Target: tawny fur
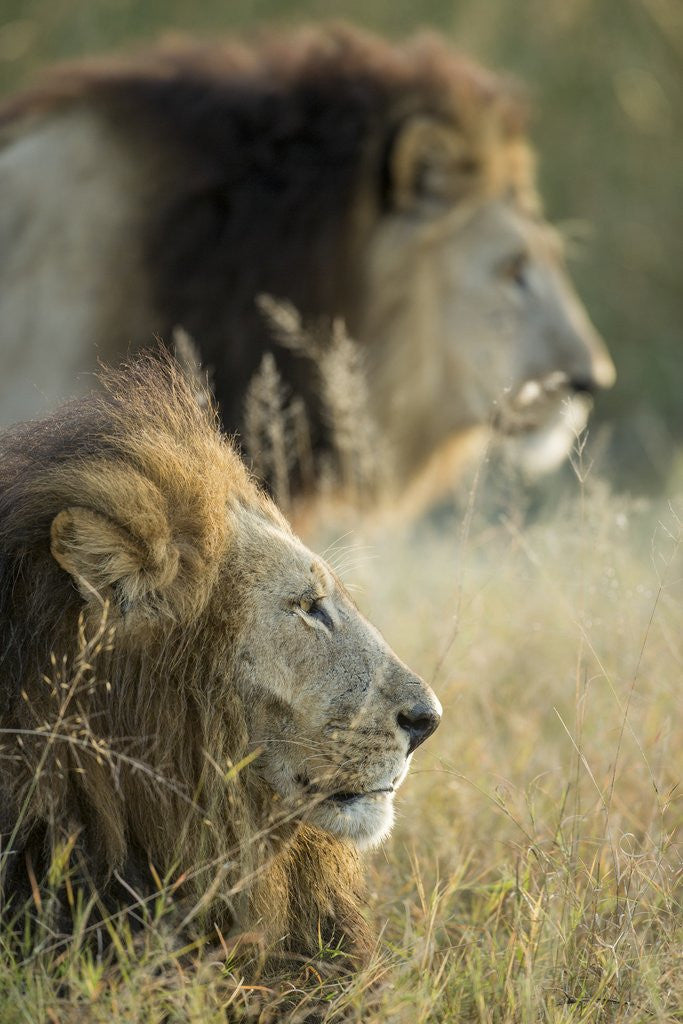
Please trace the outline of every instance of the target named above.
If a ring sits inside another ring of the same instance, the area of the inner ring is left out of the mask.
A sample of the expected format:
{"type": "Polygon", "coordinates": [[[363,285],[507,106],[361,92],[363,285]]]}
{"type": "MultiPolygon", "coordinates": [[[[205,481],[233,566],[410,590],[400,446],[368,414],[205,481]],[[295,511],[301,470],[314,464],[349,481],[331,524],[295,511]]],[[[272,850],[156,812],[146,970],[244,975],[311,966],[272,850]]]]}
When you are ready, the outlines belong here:
{"type": "MultiPolygon", "coordinates": [[[[256,575],[272,585],[274,556],[287,568],[297,555],[307,567],[311,558],[269,499],[258,490],[231,445],[218,430],[213,409],[197,402],[196,389],[170,361],[150,356],[103,377],[103,392],[71,403],[46,420],[7,431],[0,440],[0,725],[2,732],[0,787],[4,901],[16,912],[35,879],[42,886],[55,852],[72,840],[73,884],[97,889],[104,909],[113,910],[155,890],[158,875],[170,883],[186,872],[180,893],[209,933],[259,929],[270,952],[314,955],[323,941],[362,959],[373,937],[364,916],[361,862],[353,844],[287,813],[253,763],[229,771],[254,754],[252,723],[273,712],[276,736],[286,697],[270,698],[247,681],[238,688],[238,642],[247,627],[254,659],[269,642],[246,617],[256,575]]],[[[380,642],[375,630],[362,626],[362,662],[373,676],[371,647],[392,673],[390,690],[424,698],[425,689],[380,642]]],[[[392,746],[385,729],[357,737],[364,750],[392,746]]],[[[291,643],[320,647],[312,622],[291,643]]],[[[315,674],[307,683],[321,696],[334,684],[315,674]]],[[[297,659],[297,685],[306,686],[305,650],[297,659]]],[[[344,598],[350,627],[361,618],[344,598]]],[[[305,715],[315,717],[315,701],[306,695],[305,715]]],[[[335,733],[344,729],[337,702],[335,733]]],[[[265,652],[276,668],[281,651],[265,652]]],[[[395,731],[395,706],[387,704],[395,731]]],[[[341,665],[345,689],[349,671],[341,665]]]]}

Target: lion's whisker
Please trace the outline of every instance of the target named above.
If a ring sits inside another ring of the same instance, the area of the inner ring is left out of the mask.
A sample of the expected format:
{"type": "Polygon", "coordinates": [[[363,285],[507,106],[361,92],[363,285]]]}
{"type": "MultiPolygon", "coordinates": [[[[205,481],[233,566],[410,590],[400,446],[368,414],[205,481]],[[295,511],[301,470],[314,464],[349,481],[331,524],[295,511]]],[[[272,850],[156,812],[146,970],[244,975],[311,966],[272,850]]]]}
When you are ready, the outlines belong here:
{"type": "MultiPolygon", "coordinates": [[[[334,554],[336,551],[340,550],[338,546],[342,541],[353,534],[354,530],[349,530],[330,543],[326,549],[321,553],[321,559],[331,562],[330,554],[334,554]]],[[[349,547],[353,545],[348,545],[344,547],[349,547]]]]}

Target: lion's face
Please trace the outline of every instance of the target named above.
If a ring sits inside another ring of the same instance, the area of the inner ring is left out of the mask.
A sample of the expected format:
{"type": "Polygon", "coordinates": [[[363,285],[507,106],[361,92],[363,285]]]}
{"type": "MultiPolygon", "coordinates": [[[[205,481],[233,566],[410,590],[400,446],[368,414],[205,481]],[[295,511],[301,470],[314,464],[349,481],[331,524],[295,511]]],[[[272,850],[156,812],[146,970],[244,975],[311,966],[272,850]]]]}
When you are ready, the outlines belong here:
{"type": "Polygon", "coordinates": [[[470,429],[492,425],[501,436],[515,439],[521,460],[535,471],[553,467],[565,457],[589,411],[591,392],[612,385],[616,372],[605,346],[591,322],[565,271],[558,236],[547,223],[502,198],[426,215],[417,210],[389,217],[377,230],[371,253],[369,303],[364,329],[370,350],[370,369],[376,414],[387,436],[395,439],[399,473],[403,478],[418,469],[427,455],[448,439],[470,429]]]}
{"type": "Polygon", "coordinates": [[[442,709],[431,689],[396,657],[378,632],[360,614],[329,567],[291,535],[274,526],[253,522],[242,540],[238,559],[242,577],[249,581],[243,592],[243,621],[237,652],[238,680],[247,713],[251,742],[261,751],[255,767],[274,792],[280,807],[362,847],[377,842],[387,835],[393,821],[393,796],[405,776],[413,750],[437,727],[442,709]]]}
{"type": "MultiPolygon", "coordinates": [[[[240,704],[254,761],[251,768],[273,793],[273,820],[305,820],[361,846],[379,841],[392,827],[394,794],[406,774],[412,751],[437,728],[442,710],[431,689],[399,660],[376,630],[361,615],[328,565],[298,541],[269,500],[259,497],[251,481],[242,481],[243,497],[219,512],[217,494],[210,517],[213,539],[209,544],[207,507],[196,501],[189,514],[175,508],[175,524],[167,515],[165,498],[156,485],[130,467],[120,469],[102,462],[99,472],[79,471],[78,485],[87,488],[87,503],[65,506],[52,521],[51,551],[58,564],[71,575],[97,623],[106,599],[116,631],[114,655],[127,670],[142,650],[174,652],[191,654],[190,682],[194,691],[218,678],[228,707],[240,704]]],[[[229,456],[228,470],[235,473],[236,457],[224,447],[217,455],[229,456]]],[[[217,491],[221,486],[222,459],[213,477],[217,491]]]]}

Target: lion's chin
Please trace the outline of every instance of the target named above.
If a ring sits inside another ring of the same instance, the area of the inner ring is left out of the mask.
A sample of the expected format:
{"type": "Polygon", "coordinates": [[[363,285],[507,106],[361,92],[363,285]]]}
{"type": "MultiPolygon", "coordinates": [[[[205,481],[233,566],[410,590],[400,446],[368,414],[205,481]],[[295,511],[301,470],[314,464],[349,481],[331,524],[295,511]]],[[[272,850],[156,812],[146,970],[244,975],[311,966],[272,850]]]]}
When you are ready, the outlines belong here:
{"type": "Polygon", "coordinates": [[[574,447],[587,422],[591,407],[590,399],[583,396],[571,396],[556,400],[545,407],[537,425],[526,424],[522,421],[511,421],[504,431],[503,443],[506,454],[530,478],[539,477],[559,467],[574,447]]]}
{"type": "Polygon", "coordinates": [[[330,799],[324,800],[311,809],[308,820],[319,828],[330,833],[353,842],[360,849],[371,848],[380,844],[390,833],[394,820],[393,792],[377,792],[355,796],[352,800],[341,802],[330,799]]]}

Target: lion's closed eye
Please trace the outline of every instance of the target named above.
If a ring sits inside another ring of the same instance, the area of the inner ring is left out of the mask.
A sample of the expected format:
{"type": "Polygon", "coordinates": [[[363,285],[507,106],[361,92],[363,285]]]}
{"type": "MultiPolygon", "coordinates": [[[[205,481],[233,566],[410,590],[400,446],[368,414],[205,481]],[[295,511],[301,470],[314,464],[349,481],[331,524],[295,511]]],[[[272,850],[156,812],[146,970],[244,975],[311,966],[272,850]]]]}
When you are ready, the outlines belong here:
{"type": "Polygon", "coordinates": [[[529,283],[529,255],[523,250],[503,260],[499,266],[499,272],[501,277],[505,280],[516,285],[521,290],[526,290],[529,283]]]}
{"type": "Polygon", "coordinates": [[[322,604],[323,598],[318,598],[302,597],[298,603],[298,609],[303,613],[303,617],[318,623],[325,627],[328,631],[332,631],[334,623],[322,604]]]}

